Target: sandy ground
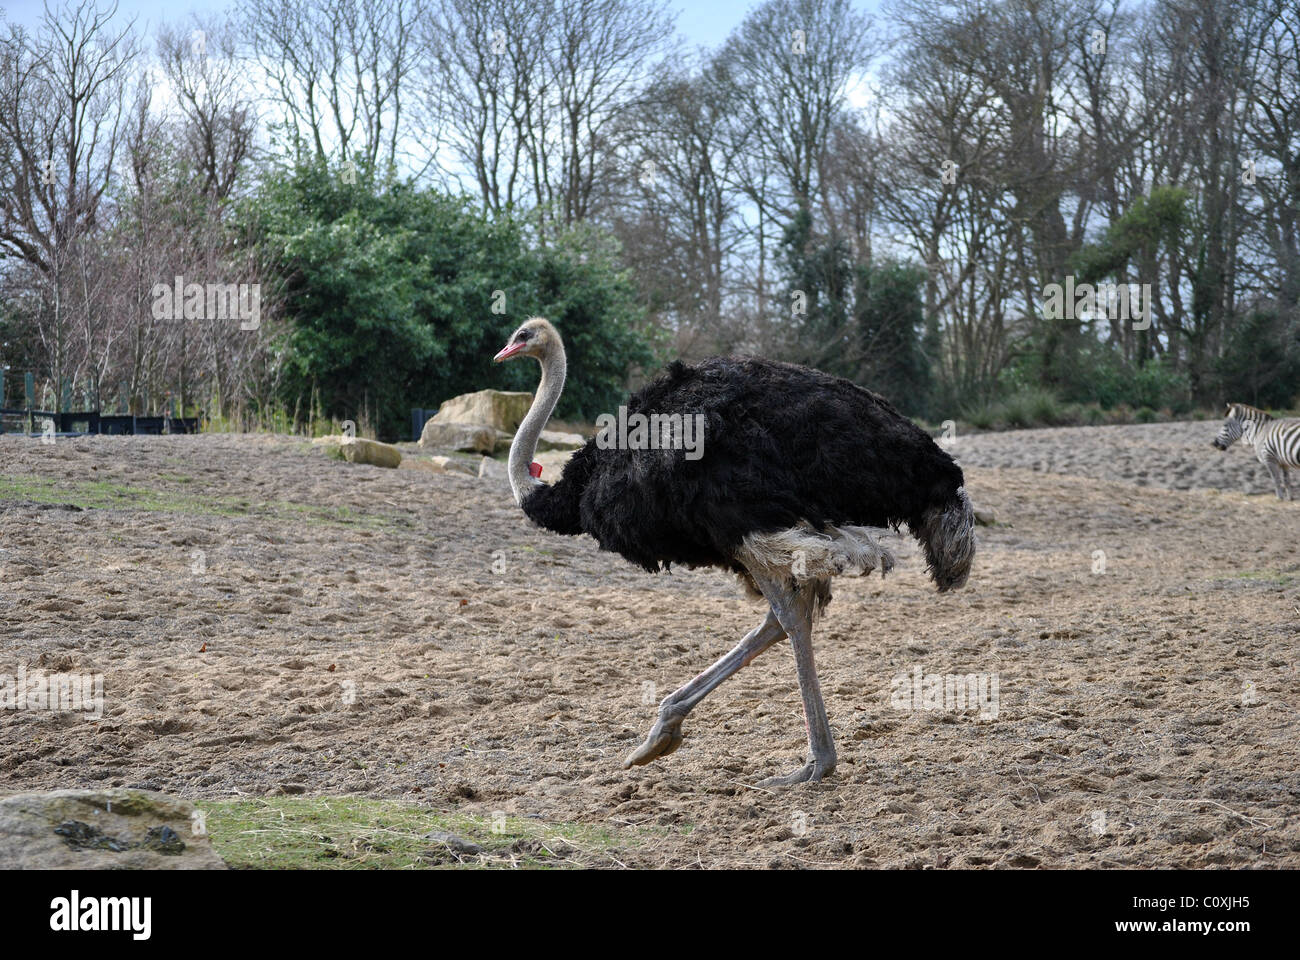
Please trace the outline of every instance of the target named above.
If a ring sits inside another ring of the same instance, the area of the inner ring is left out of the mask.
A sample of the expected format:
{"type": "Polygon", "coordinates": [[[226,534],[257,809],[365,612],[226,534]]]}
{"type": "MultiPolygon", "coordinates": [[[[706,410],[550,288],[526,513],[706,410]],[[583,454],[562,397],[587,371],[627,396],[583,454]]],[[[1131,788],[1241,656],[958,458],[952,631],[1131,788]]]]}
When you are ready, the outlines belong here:
{"type": "Polygon", "coordinates": [[[761,618],[731,577],[705,570],[650,576],[578,539],[532,529],[513,505],[504,482],[348,465],[290,438],[210,436],[39,441],[0,436],[0,673],[40,670],[105,675],[102,719],[38,710],[0,712],[0,791],[124,785],[169,791],[195,800],[281,793],[354,794],[407,799],[450,810],[602,825],[616,835],[603,863],[633,866],[1034,867],[1300,867],[1300,774],[1297,718],[1300,502],[1278,503],[1249,450],[1212,451],[1214,423],[1015,432],[957,439],[975,502],[994,513],[967,589],[935,595],[910,540],[889,579],[843,580],[816,637],[819,669],[841,761],[833,779],[778,792],[754,788],[757,779],[799,766],[806,743],[789,649],[776,646],[706,699],[687,720],[681,750],[649,766],[623,772],[620,762],[650,728],[657,700],[710,664],[761,618]],[[898,679],[916,674],[997,677],[996,712],[900,699],[898,679]]]}

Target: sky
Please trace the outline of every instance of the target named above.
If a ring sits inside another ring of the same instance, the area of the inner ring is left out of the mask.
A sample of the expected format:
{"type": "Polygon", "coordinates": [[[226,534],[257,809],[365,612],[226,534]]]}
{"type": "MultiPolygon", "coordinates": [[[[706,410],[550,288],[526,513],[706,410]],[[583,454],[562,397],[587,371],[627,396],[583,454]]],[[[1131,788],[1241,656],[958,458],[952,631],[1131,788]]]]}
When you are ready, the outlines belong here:
{"type": "MultiPolygon", "coordinates": [[[[677,13],[677,26],[688,46],[713,48],[721,44],[727,36],[743,19],[748,10],[757,5],[756,0],[698,0],[690,3],[670,2],[669,6],[677,13]]],[[[190,12],[207,13],[218,12],[234,5],[232,0],[119,0],[119,16],[138,17],[139,25],[148,25],[151,29],[163,21],[187,19],[190,12]]],[[[31,27],[41,18],[44,6],[43,0],[0,0],[0,9],[9,21],[31,27]]],[[[883,0],[856,0],[854,7],[873,14],[879,11],[883,0]]]]}

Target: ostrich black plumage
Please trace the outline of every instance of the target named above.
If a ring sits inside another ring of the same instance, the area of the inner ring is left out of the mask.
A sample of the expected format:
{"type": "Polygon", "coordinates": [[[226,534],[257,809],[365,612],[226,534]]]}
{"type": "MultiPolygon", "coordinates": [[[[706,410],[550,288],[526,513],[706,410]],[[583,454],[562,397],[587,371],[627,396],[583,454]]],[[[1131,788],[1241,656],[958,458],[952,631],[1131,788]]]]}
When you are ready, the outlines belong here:
{"type": "Polygon", "coordinates": [[[679,748],[683,717],[711,691],[764,650],[789,636],[808,726],[810,758],[799,771],[762,782],[768,786],[819,780],[835,768],[836,754],[816,674],[811,641],[814,618],[829,600],[831,577],[889,570],[895,561],[866,528],[905,525],[924,547],[929,572],[941,592],[965,584],[975,552],[973,515],[960,468],[932,439],[882,398],[847,381],[805,367],[755,358],[712,358],[694,366],[678,363],[627,401],[627,414],[702,416],[702,456],[691,460],[684,449],[604,449],[594,438],[573,455],[558,483],[546,485],[531,470],[538,439],[562,392],[567,361],[559,333],[542,317],[525,321],[494,360],[530,355],[541,363],[542,374],[535,400],[509,450],[509,478],[517,504],[538,525],[564,535],[588,534],[607,549],[653,572],[677,564],[720,567],[734,572],[770,606],[764,621],[710,668],[663,700],[650,734],[623,765],[644,764],[679,748]]]}

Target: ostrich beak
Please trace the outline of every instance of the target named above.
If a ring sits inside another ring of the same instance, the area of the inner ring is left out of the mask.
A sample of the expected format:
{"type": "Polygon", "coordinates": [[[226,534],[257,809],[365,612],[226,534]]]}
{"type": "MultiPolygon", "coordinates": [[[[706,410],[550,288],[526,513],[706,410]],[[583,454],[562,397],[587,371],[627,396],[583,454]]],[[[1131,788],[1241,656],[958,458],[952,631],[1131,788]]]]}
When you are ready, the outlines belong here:
{"type": "Polygon", "coordinates": [[[493,357],[494,362],[501,362],[515,355],[525,348],[526,344],[522,342],[507,345],[493,357]]]}

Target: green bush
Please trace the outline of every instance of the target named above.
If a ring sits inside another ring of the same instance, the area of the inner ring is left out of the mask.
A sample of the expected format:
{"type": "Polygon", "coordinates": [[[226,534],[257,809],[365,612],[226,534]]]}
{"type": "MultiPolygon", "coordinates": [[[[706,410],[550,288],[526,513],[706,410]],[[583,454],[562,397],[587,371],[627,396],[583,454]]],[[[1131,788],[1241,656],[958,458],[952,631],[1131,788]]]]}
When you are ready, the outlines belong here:
{"type": "Polygon", "coordinates": [[[963,412],[963,418],[976,429],[1023,428],[1058,425],[1069,422],[1066,412],[1053,393],[1044,389],[1031,387],[1022,389],[996,402],[971,407],[963,412]]]}
{"type": "Polygon", "coordinates": [[[1083,360],[1082,367],[1087,372],[1080,379],[1068,399],[1096,403],[1103,409],[1114,409],[1122,406],[1159,408],[1167,406],[1176,412],[1185,412],[1191,408],[1189,383],[1186,373],[1174,371],[1159,358],[1138,368],[1125,363],[1113,350],[1099,344],[1097,350],[1083,360]]]}
{"type": "Polygon", "coordinates": [[[405,438],[411,407],[435,407],[450,396],[483,388],[533,390],[536,384],[536,365],[521,363],[496,365],[489,362],[512,330],[530,314],[547,316],[563,333],[571,367],[558,415],[586,419],[621,402],[628,367],[653,365],[657,360],[627,276],[619,270],[612,248],[593,230],[570,233],[539,250],[529,243],[526,225],[508,218],[488,220],[462,199],[395,181],[380,181],[363,168],[349,184],[338,171],[316,163],[272,174],[243,212],[282,287],[287,330],[280,402],[290,410],[318,409],[324,416],[361,421],[369,414],[381,439],[405,438]]]}
{"type": "Polygon", "coordinates": [[[1039,388],[1022,388],[999,400],[971,406],[963,410],[962,417],[966,424],[975,429],[986,430],[1036,428],[1056,426],[1090,426],[1171,421],[1189,408],[1175,409],[1168,405],[1158,409],[1146,403],[1135,408],[1127,403],[1120,403],[1107,410],[1097,403],[1063,403],[1053,392],[1039,388]]]}
{"type": "Polygon", "coordinates": [[[982,430],[992,430],[999,426],[994,405],[986,404],[968,409],[964,414],[964,418],[972,427],[982,430]]]}
{"type": "Polygon", "coordinates": [[[1104,424],[1106,421],[1106,415],[1099,405],[1094,403],[1085,405],[1081,408],[1082,412],[1081,421],[1083,425],[1095,426],[1104,424]]]}

